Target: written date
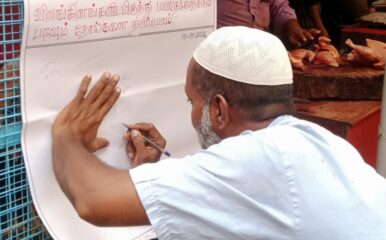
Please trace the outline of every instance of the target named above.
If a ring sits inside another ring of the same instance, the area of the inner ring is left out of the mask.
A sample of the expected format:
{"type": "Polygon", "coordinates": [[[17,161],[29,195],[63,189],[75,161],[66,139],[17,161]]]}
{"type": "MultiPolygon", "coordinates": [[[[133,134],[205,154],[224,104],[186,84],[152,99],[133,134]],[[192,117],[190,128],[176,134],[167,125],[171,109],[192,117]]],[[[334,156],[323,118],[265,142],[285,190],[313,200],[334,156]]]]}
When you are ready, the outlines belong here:
{"type": "Polygon", "coordinates": [[[198,38],[206,38],[207,34],[206,31],[197,31],[199,32],[195,32],[183,33],[181,37],[182,40],[186,40],[198,38]]]}

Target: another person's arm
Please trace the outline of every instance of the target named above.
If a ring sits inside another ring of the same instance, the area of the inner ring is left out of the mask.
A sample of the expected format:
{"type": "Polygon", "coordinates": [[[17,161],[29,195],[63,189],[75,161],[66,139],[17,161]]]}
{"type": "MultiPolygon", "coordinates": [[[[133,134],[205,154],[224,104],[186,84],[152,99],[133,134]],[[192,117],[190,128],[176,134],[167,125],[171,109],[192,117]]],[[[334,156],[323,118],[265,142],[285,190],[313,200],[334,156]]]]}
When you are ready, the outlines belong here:
{"type": "Polygon", "coordinates": [[[308,10],[312,19],[313,23],[315,27],[316,28],[320,30],[322,35],[326,37],[329,37],[328,31],[326,29],[323,23],[320,12],[321,12],[320,5],[321,4],[317,3],[308,8],[308,10]]]}
{"type": "Polygon", "coordinates": [[[283,39],[283,41],[290,45],[294,47],[300,47],[302,43],[313,40],[314,38],[320,31],[315,29],[311,29],[307,30],[302,28],[298,22],[295,11],[289,6],[288,0],[274,0],[270,2],[270,13],[271,23],[274,27],[274,33],[283,39]]]}
{"type": "MultiPolygon", "coordinates": [[[[88,94],[87,92],[91,77],[86,76],[83,80],[77,95],[59,114],[52,127],[52,148],[54,172],[61,188],[71,202],[81,218],[95,225],[104,226],[116,226],[141,225],[149,223],[146,213],[140,201],[128,171],[115,169],[101,162],[93,153],[98,150],[107,146],[108,140],[101,138],[97,138],[98,129],[105,116],[119,97],[119,88],[116,87],[119,77],[106,72],[95,85],[88,94]]],[[[141,134],[135,133],[134,139],[141,134]]]]}

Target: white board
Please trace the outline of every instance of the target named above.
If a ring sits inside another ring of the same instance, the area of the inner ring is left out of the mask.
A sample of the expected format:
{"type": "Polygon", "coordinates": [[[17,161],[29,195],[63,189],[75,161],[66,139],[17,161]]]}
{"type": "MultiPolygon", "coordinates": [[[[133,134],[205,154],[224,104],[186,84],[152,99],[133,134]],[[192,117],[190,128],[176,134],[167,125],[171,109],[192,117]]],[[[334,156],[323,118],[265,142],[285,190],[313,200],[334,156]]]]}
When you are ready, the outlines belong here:
{"type": "Polygon", "coordinates": [[[129,163],[124,149],[125,143],[122,137],[125,131],[121,123],[132,123],[141,121],[153,122],[168,141],[167,148],[175,158],[197,150],[198,145],[194,131],[190,123],[190,107],[184,94],[184,87],[186,67],[194,49],[207,35],[215,29],[215,0],[209,0],[119,0],[115,1],[89,0],[76,1],[40,0],[25,1],[25,21],[21,62],[21,89],[23,124],[22,145],[33,201],[39,215],[51,235],[56,239],[67,240],[80,239],[84,240],[113,239],[137,239],[151,228],[150,227],[102,228],[91,225],[80,219],[60,189],[53,174],[51,152],[51,126],[58,112],[74,97],[82,79],[85,74],[92,74],[94,83],[104,71],[120,74],[121,78],[119,85],[122,91],[120,98],[101,126],[99,136],[109,138],[110,146],[96,154],[105,162],[117,168],[129,169],[129,163]]]}

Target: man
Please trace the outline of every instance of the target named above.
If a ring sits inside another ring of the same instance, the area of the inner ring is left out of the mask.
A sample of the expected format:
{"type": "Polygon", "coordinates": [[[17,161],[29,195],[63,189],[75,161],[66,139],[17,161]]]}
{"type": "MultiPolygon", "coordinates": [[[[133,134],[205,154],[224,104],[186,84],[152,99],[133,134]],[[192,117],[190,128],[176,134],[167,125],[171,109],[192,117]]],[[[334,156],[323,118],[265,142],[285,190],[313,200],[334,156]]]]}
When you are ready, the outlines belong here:
{"type": "Polygon", "coordinates": [[[134,167],[129,172],[112,168],[103,163],[92,153],[108,145],[108,140],[96,137],[98,128],[104,117],[119,97],[118,76],[105,73],[86,96],[91,77],[86,76],[76,97],[57,117],[52,130],[54,171],[61,187],[81,217],[93,224],[101,226],[113,226],[151,224],[160,239],[304,239],[365,240],[386,239],[386,181],[364,162],[358,153],[349,143],[317,125],[291,116],[294,108],[292,100],[292,70],[285,48],[278,38],[266,32],[244,27],[226,27],[213,32],[196,49],[188,67],[185,90],[192,107],[191,118],[203,148],[195,154],[179,159],[166,159],[158,162],[161,153],[144,142],[143,134],[164,148],[166,142],[152,124],[140,123],[131,125],[132,131],[126,135],[128,142],[127,151],[134,167]]]}
{"type": "Polygon", "coordinates": [[[299,24],[294,10],[289,5],[288,0],[222,0],[217,2],[217,27],[219,28],[225,26],[244,26],[256,28],[267,31],[269,30],[281,38],[288,48],[297,48],[308,41],[312,41],[319,34],[321,29],[303,29],[299,24]]]}
{"type": "Polygon", "coordinates": [[[342,30],[345,26],[349,26],[358,24],[358,19],[362,16],[375,11],[375,9],[370,7],[373,0],[355,0],[347,2],[346,0],[324,0],[320,2],[321,12],[321,16],[326,28],[328,31],[333,44],[337,46],[341,45],[342,37],[342,30]]]}
{"type": "Polygon", "coordinates": [[[322,20],[321,15],[321,10],[320,1],[318,0],[289,0],[290,6],[294,9],[296,13],[297,19],[301,27],[306,29],[315,28],[321,30],[320,35],[327,37],[329,37],[328,31],[326,29],[322,20]]]}

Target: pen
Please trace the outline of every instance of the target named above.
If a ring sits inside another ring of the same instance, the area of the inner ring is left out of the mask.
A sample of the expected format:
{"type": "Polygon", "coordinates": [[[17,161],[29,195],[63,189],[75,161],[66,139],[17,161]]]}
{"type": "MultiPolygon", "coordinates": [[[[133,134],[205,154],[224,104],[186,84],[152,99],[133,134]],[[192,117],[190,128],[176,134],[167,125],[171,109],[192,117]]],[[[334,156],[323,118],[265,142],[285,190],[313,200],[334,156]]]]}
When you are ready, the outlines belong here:
{"type": "MultiPolygon", "coordinates": [[[[146,137],[142,135],[143,139],[144,137],[145,142],[146,142],[154,148],[161,152],[162,153],[169,157],[171,156],[171,153],[165,149],[164,149],[157,144],[153,142],[153,141],[146,137]]],[[[128,124],[122,123],[125,128],[126,126],[127,130],[127,131],[131,131],[134,130],[127,125],[128,124]]]]}

